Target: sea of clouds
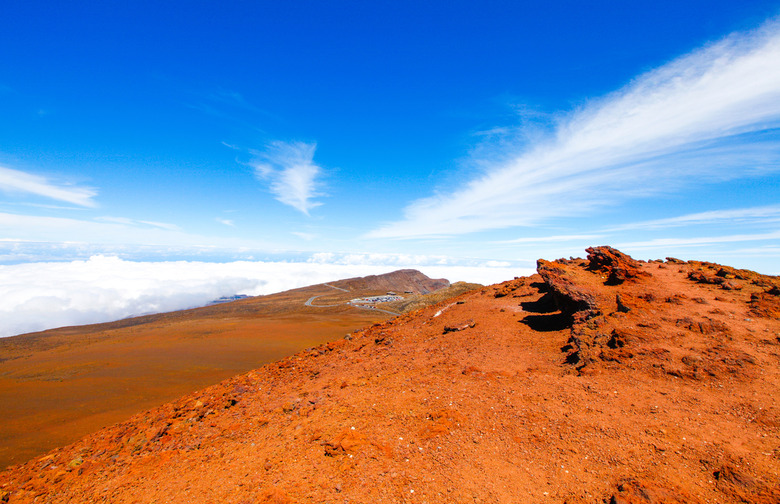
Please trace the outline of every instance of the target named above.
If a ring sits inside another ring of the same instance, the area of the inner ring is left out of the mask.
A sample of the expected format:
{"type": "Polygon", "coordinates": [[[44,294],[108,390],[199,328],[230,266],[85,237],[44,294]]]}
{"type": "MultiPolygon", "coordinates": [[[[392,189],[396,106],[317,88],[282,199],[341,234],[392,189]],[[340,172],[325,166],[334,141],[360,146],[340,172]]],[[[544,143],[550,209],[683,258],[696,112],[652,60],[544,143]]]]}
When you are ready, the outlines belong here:
{"type": "Polygon", "coordinates": [[[144,314],[164,312],[202,306],[223,296],[242,294],[253,296],[267,294],[340,279],[384,273],[403,268],[418,269],[430,277],[490,284],[533,273],[533,268],[492,261],[455,264],[443,258],[438,258],[376,254],[326,254],[313,254],[306,261],[238,261],[221,263],[192,261],[143,262],[125,260],[115,256],[95,255],[86,260],[76,260],[68,262],[38,262],[0,266],[0,337],[66,326],[105,322],[144,314]]]}

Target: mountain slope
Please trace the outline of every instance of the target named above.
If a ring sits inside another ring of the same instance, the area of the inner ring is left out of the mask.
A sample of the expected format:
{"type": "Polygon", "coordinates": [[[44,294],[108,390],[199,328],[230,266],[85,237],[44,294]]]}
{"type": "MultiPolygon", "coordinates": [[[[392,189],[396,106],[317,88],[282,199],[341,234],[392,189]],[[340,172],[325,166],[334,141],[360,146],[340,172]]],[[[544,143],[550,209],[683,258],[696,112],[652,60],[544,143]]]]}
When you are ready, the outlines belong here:
{"type": "Polygon", "coordinates": [[[360,309],[344,304],[351,298],[385,293],[389,290],[422,292],[449,283],[445,280],[433,280],[415,270],[402,270],[383,275],[337,281],[264,296],[188,310],[137,317],[108,323],[66,328],[0,339],[0,468],[25,461],[141,411],[227,378],[327,341],[336,339],[353,330],[390,317],[387,313],[360,309]],[[305,304],[316,297],[317,305],[305,304]]]}
{"type": "Polygon", "coordinates": [[[0,493],[7,502],[120,502],[613,502],[618,503],[779,502],[780,416],[777,393],[780,382],[780,329],[777,279],[703,263],[661,262],[639,263],[607,247],[589,250],[589,260],[538,262],[540,274],[473,291],[452,300],[381,323],[182,398],[87,437],[74,444],[0,474],[0,493]]]}
{"type": "Polygon", "coordinates": [[[408,296],[401,300],[386,302],[379,305],[381,308],[401,313],[405,313],[420,309],[438,303],[466,292],[484,287],[482,284],[462,282],[456,282],[448,286],[427,294],[414,295],[408,296]]]}
{"type": "Polygon", "coordinates": [[[417,294],[426,294],[450,286],[449,280],[443,279],[431,279],[417,270],[405,269],[382,275],[373,275],[342,280],[331,284],[340,287],[345,288],[351,291],[360,290],[392,291],[407,292],[417,294]]]}

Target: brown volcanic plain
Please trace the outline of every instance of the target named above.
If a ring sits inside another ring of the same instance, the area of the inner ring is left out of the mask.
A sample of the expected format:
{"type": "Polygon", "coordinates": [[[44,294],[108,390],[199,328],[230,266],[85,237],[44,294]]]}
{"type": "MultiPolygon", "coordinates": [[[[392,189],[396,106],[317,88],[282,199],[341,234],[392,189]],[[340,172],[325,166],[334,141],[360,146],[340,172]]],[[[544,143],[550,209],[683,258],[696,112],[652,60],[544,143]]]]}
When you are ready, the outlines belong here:
{"type": "Polygon", "coordinates": [[[336,339],[353,330],[390,317],[387,313],[344,306],[349,299],[386,293],[389,289],[423,294],[448,286],[448,281],[430,279],[418,271],[401,270],[384,275],[355,278],[227,303],[188,310],[133,318],[110,323],[64,328],[0,339],[0,468],[20,463],[54,448],[70,443],[91,432],[125,419],[136,413],[313,346],[336,339]],[[316,296],[309,307],[305,301],[316,296]]]}
{"type": "Polygon", "coordinates": [[[538,274],[482,288],[372,326],[144,412],[0,474],[0,502],[186,502],[207,503],[480,502],[484,503],[589,502],[631,503],[780,502],[780,283],[777,278],[696,261],[638,262],[607,246],[588,250],[588,259],[538,261],[538,274]]]}

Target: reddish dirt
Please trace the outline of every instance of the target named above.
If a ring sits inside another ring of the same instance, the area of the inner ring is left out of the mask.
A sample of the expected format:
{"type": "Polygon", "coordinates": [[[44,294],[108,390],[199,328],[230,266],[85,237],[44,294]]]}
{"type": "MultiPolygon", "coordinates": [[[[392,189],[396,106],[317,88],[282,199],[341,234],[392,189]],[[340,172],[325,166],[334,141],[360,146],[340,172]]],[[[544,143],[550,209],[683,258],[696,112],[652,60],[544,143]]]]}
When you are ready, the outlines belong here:
{"type": "Polygon", "coordinates": [[[337,305],[352,298],[386,293],[391,290],[421,294],[450,284],[445,280],[434,280],[415,270],[400,270],[388,274],[342,280],[244,300],[189,310],[138,317],[109,323],[59,329],[0,339],[0,469],[29,460],[52,449],[72,442],[91,432],[125,419],[136,413],[310,347],[342,337],[348,332],[390,317],[385,313],[337,305]],[[304,302],[317,295],[318,305],[336,305],[306,307],[304,302]]]}
{"type": "Polygon", "coordinates": [[[714,264],[678,261],[636,263],[636,275],[612,274],[627,263],[608,249],[591,249],[591,260],[539,261],[539,274],[467,293],[455,299],[378,324],[155,408],[0,474],[0,502],[195,502],[199,503],[406,502],[595,502],[630,503],[780,502],[780,321],[773,315],[779,279],[750,273],[741,277],[714,264]],[[733,283],[700,281],[698,273],[733,283]]]}

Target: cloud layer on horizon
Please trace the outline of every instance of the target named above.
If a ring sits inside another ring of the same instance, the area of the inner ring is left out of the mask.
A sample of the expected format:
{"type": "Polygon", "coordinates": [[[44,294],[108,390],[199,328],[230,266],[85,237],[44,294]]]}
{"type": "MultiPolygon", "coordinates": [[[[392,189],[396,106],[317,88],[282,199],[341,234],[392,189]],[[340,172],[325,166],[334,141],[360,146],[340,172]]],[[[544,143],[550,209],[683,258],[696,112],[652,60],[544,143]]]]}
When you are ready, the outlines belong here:
{"type": "Polygon", "coordinates": [[[384,273],[397,269],[413,267],[432,277],[486,283],[494,283],[533,271],[504,264],[458,264],[438,258],[365,254],[327,255],[312,256],[308,262],[272,262],[238,261],[227,263],[215,263],[188,261],[152,262],[125,261],[116,257],[99,255],[86,260],[66,262],[28,263],[0,267],[0,297],[5,300],[0,310],[0,337],[58,327],[111,321],[143,314],[163,312],[201,306],[220,297],[237,294],[260,295],[346,278],[384,273]]]}
{"type": "Polygon", "coordinates": [[[752,32],[735,34],[640,76],[621,90],[588,104],[556,123],[553,134],[531,145],[518,155],[499,154],[500,162],[477,160],[475,164],[488,168],[458,191],[446,191],[417,201],[406,207],[404,219],[384,225],[366,234],[371,238],[411,238],[452,235],[516,226],[531,226],[556,217],[574,216],[631,199],[678,191],[693,181],[722,181],[776,171],[780,142],[780,21],[773,21],[752,32]]]}

